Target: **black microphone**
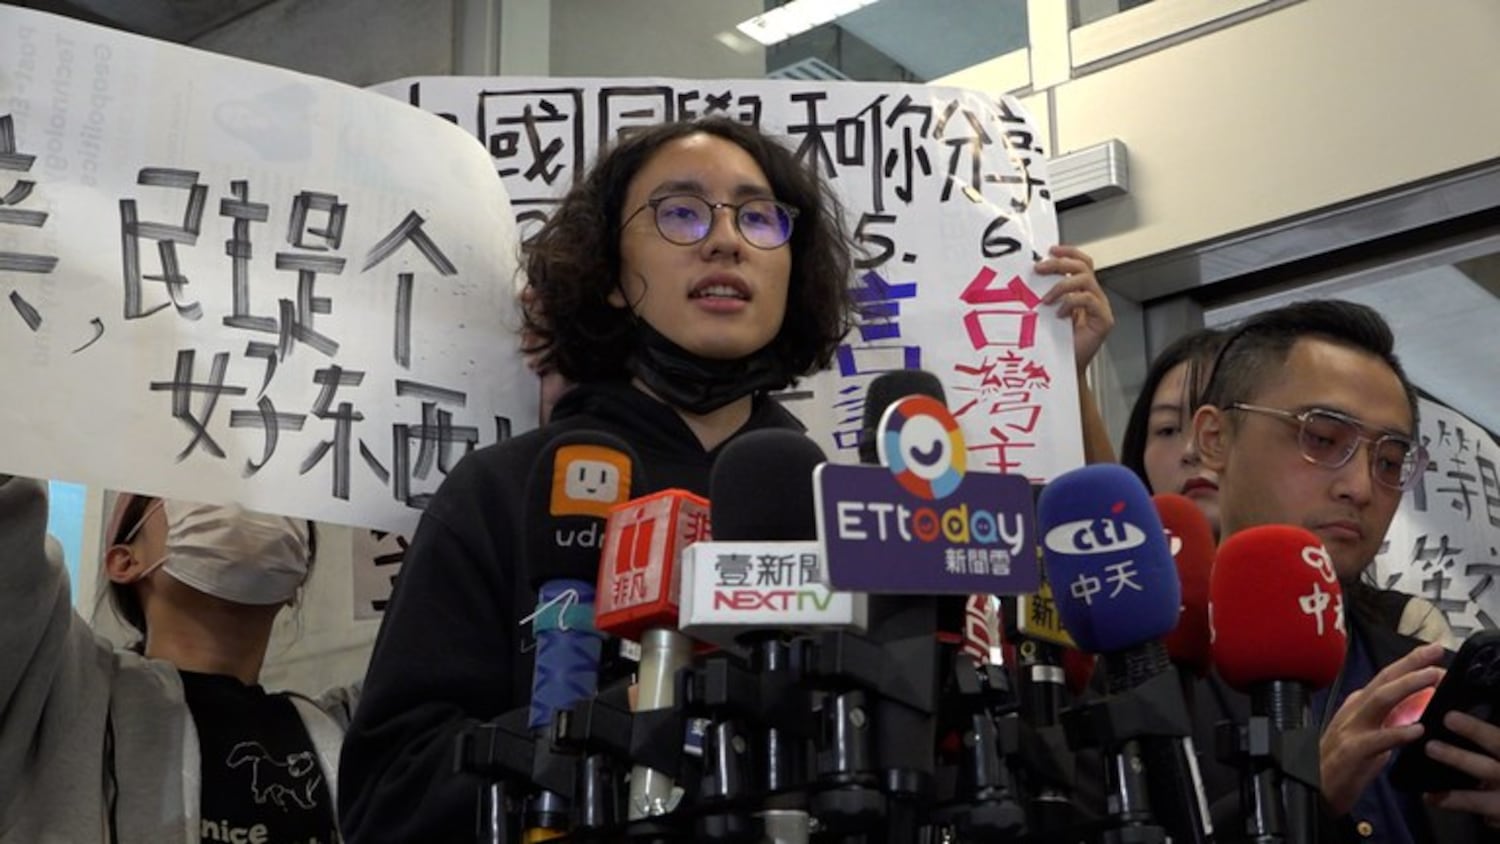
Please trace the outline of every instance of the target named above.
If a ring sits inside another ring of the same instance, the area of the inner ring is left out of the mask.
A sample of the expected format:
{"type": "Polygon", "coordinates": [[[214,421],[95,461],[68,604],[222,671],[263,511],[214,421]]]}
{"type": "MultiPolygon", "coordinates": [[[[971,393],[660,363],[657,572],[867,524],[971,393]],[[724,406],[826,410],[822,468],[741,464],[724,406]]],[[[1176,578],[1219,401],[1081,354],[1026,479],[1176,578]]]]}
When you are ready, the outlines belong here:
{"type": "Polygon", "coordinates": [[[944,389],[938,377],[923,369],[889,371],[876,377],[867,388],[864,406],[862,425],[858,442],[859,462],[865,465],[880,465],[877,448],[876,435],[880,421],[887,409],[899,399],[913,395],[928,396],[946,404],[944,389]]]}
{"type": "MultiPolygon", "coordinates": [[[[638,494],[645,486],[638,457],[625,441],[601,431],[583,430],[561,434],[547,444],[538,455],[527,481],[524,517],[523,549],[532,587],[538,591],[538,604],[531,618],[536,647],[529,725],[534,734],[547,732],[558,713],[595,694],[604,634],[594,626],[595,586],[609,508],[638,494]]],[[[589,753],[576,779],[575,795],[587,796],[571,808],[567,796],[544,790],[533,796],[529,805],[528,838],[567,831],[570,808],[574,810],[573,827],[588,829],[604,828],[619,820],[618,792],[607,756],[589,753]]]]}
{"type": "MultiPolygon", "coordinates": [[[[915,840],[918,824],[915,816],[918,803],[932,795],[935,770],[936,717],[930,712],[922,712],[883,697],[874,706],[875,734],[884,781],[882,786],[888,797],[888,841],[915,840]]],[[[914,686],[938,686],[936,652],[931,660],[923,660],[922,649],[935,650],[935,637],[939,629],[963,630],[966,598],[961,596],[872,595],[870,599],[870,636],[878,643],[913,653],[914,663],[927,666],[927,675],[911,678],[914,686]],[[951,623],[940,628],[940,618],[951,623]]],[[[876,437],[880,422],[892,404],[909,396],[924,395],[946,405],[945,391],[939,378],[927,370],[909,369],[881,373],[867,387],[859,446],[860,463],[867,465],[881,465],[876,437]]]]}
{"type": "MultiPolygon", "coordinates": [[[[715,543],[744,543],[747,549],[768,543],[811,542],[817,539],[816,509],[813,494],[813,470],[827,459],[814,441],[796,431],[772,430],[750,432],[731,441],[717,458],[710,477],[710,511],[715,543]]],[[[806,720],[806,707],[790,707],[791,702],[807,702],[800,689],[802,662],[786,630],[764,629],[735,636],[738,645],[750,648],[751,668],[761,676],[769,724],[754,737],[754,759],[760,785],[768,796],[760,820],[777,842],[807,842],[811,832],[805,792],[809,773],[808,747],[811,731],[789,729],[792,723],[806,720]]],[[[715,722],[705,740],[705,770],[726,772],[726,782],[712,783],[704,790],[729,803],[734,801],[732,777],[735,721],[715,722]]]]}

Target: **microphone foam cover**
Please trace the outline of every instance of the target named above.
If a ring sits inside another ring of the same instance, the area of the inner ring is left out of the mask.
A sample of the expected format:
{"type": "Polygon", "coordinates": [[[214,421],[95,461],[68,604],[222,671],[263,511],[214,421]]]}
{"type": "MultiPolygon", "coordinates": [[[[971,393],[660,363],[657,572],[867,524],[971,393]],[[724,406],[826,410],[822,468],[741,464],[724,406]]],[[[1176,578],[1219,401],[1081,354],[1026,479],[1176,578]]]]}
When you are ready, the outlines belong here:
{"type": "Polygon", "coordinates": [[[1112,653],[1162,638],[1176,626],[1182,599],[1178,577],[1159,516],[1144,485],[1134,473],[1119,465],[1098,463],[1061,474],[1044,488],[1038,504],[1038,531],[1041,536],[1047,575],[1063,624],[1080,649],[1092,653],[1112,653]]]}
{"type": "Polygon", "coordinates": [[[862,428],[859,443],[860,463],[867,465],[879,465],[876,437],[876,430],[887,408],[896,401],[911,395],[922,395],[931,397],[946,405],[944,388],[936,375],[920,369],[886,371],[875,378],[868,386],[864,402],[862,428]]]}
{"type": "Polygon", "coordinates": [[[1199,507],[1187,497],[1174,494],[1158,494],[1152,499],[1166,532],[1178,573],[1182,597],[1181,612],[1176,627],[1163,639],[1173,663],[1187,667],[1200,676],[1207,674],[1211,661],[1208,611],[1210,578],[1215,556],[1215,544],[1211,526],[1199,507]]]}
{"type": "Polygon", "coordinates": [[[711,471],[709,485],[710,517],[714,541],[796,541],[817,539],[816,511],[813,487],[813,469],[827,459],[820,447],[803,433],[786,429],[767,429],[749,432],[730,441],[716,459],[711,471]]]}
{"type": "Polygon", "coordinates": [[[1096,667],[1096,659],[1094,655],[1072,648],[1062,648],[1062,663],[1065,679],[1065,685],[1069,693],[1075,697],[1080,697],[1087,691],[1096,667]]]}
{"type": "Polygon", "coordinates": [[[597,576],[606,522],[610,507],[641,495],[646,486],[639,459],[633,449],[619,437],[594,429],[564,432],[547,443],[539,453],[529,473],[523,507],[523,547],[533,589],[554,578],[594,582],[597,576]]]}
{"type": "Polygon", "coordinates": [[[1293,681],[1319,689],[1331,685],[1339,673],[1345,653],[1342,592],[1329,555],[1316,535],[1302,528],[1286,525],[1264,525],[1243,530],[1228,538],[1220,548],[1211,576],[1210,593],[1213,661],[1221,677],[1232,687],[1245,692],[1256,684],[1271,681],[1293,681]]]}

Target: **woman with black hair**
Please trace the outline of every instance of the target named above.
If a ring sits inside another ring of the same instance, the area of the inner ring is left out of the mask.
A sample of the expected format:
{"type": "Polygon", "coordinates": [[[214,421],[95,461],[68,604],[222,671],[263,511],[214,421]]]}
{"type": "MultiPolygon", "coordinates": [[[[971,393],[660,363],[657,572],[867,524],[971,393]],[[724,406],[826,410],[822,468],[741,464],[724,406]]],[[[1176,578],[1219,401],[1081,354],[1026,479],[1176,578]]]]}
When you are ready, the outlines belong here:
{"type": "Polygon", "coordinates": [[[1193,500],[1205,514],[1217,536],[1218,530],[1217,496],[1218,486],[1216,474],[1202,466],[1191,446],[1192,434],[1192,415],[1224,337],[1219,330],[1205,328],[1186,335],[1173,342],[1151,362],[1141,391],[1130,412],[1121,446],[1120,462],[1135,473],[1152,492],[1181,494],[1193,500]]]}

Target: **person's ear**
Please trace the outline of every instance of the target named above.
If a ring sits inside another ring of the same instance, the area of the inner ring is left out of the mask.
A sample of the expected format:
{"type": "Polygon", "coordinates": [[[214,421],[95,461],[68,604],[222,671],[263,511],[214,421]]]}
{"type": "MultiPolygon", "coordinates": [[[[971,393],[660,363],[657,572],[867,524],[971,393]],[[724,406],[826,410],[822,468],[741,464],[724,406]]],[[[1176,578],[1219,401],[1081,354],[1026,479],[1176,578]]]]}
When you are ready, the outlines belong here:
{"type": "Polygon", "coordinates": [[[110,581],[123,585],[131,583],[138,579],[140,571],[144,569],[147,564],[139,559],[129,546],[124,544],[116,544],[107,549],[104,560],[105,572],[110,581]]]}
{"type": "Polygon", "coordinates": [[[623,309],[627,307],[627,303],[622,289],[617,285],[608,294],[606,300],[610,305],[616,308],[623,309]]]}
{"type": "Polygon", "coordinates": [[[1193,414],[1192,425],[1193,431],[1192,448],[1196,454],[1201,465],[1215,472],[1222,472],[1227,462],[1231,433],[1228,429],[1228,419],[1224,411],[1214,405],[1203,405],[1193,414]]]}

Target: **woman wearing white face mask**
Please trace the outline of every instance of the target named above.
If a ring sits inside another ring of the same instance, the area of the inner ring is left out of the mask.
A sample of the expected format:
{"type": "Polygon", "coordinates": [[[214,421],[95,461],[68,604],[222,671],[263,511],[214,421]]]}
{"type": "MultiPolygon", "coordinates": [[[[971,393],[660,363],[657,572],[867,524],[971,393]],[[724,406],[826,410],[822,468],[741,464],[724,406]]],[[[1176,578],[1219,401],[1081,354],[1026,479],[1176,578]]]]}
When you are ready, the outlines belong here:
{"type": "Polygon", "coordinates": [[[223,507],[127,495],[118,496],[106,535],[109,544],[103,563],[115,609],[144,637],[135,648],[120,651],[96,636],[69,606],[66,576],[55,554],[44,553],[46,502],[40,483],[0,476],[0,713],[0,842],[66,841],[153,842],[262,841],[337,842],[335,810],[336,759],[350,705],[345,699],[326,707],[289,694],[267,694],[257,683],[275,616],[294,598],[307,576],[315,546],[309,522],[223,507]]]}

